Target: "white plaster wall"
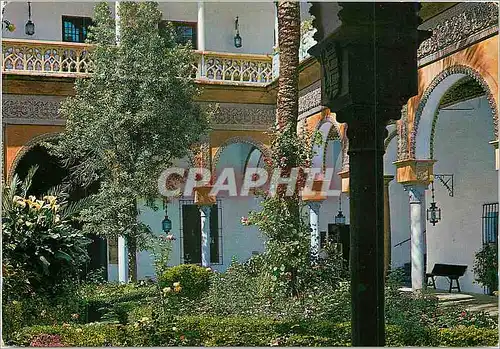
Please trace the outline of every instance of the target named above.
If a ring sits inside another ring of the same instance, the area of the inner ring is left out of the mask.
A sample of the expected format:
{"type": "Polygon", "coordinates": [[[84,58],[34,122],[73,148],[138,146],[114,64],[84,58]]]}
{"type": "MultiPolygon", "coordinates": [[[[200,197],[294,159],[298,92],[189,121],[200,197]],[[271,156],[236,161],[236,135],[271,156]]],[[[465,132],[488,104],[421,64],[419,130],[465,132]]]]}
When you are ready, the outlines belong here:
{"type": "MultiPolygon", "coordinates": [[[[210,51],[267,54],[272,52],[274,28],[273,2],[260,2],[236,3],[224,2],[220,3],[208,2],[205,5],[205,49],[210,51]],[[239,15],[240,33],[244,43],[239,49],[234,46],[234,19],[239,15]]],[[[3,31],[3,37],[36,40],[62,41],[62,15],[93,17],[93,8],[97,2],[32,2],[32,20],[35,25],[35,34],[31,36],[25,35],[24,26],[28,18],[28,11],[27,2],[11,2],[6,5],[4,18],[15,24],[16,28],[14,32],[3,31]]],[[[171,20],[197,22],[197,2],[160,2],[160,8],[163,13],[163,18],[171,20]]],[[[114,2],[109,2],[113,15],[114,13],[114,2]]]]}
{"type": "MultiPolygon", "coordinates": [[[[409,197],[403,186],[397,182],[395,177],[389,184],[389,196],[391,227],[391,266],[394,268],[401,267],[406,263],[410,262],[410,240],[396,247],[394,246],[410,237],[409,197]]],[[[384,155],[384,175],[396,175],[396,168],[393,163],[397,158],[397,137],[394,137],[389,144],[384,155]]],[[[395,125],[388,126],[389,133],[395,129],[395,125]]]]}
{"type": "Polygon", "coordinates": [[[205,44],[207,50],[221,52],[238,52],[243,53],[266,54],[271,54],[274,42],[274,21],[273,2],[215,2],[205,3],[205,44]],[[235,32],[234,23],[236,16],[239,16],[239,29],[242,40],[242,47],[238,49],[234,45],[234,38],[235,32]]]}
{"type": "MultiPolygon", "coordinates": [[[[248,216],[249,211],[258,209],[257,201],[253,198],[221,198],[222,214],[222,247],[223,265],[213,264],[212,268],[221,271],[225,270],[230,264],[233,257],[242,262],[250,258],[254,252],[262,252],[264,249],[264,240],[261,236],[256,227],[250,226],[243,226],[240,221],[242,216],[248,216]]],[[[180,219],[179,200],[173,200],[167,207],[169,217],[172,222],[172,229],[171,233],[178,239],[173,242],[172,253],[170,257],[169,265],[178,265],[181,261],[180,219]]],[[[161,200],[157,200],[156,204],[160,209],[156,211],[144,205],[140,205],[140,211],[139,220],[150,226],[155,235],[164,234],[161,227],[161,223],[164,218],[164,213],[161,200]]],[[[143,251],[138,254],[138,279],[153,278],[155,275],[152,256],[149,251],[143,251]]]]}
{"type": "MultiPolygon", "coordinates": [[[[482,204],[498,201],[498,185],[494,159],[494,150],[488,142],[494,139],[491,112],[486,98],[482,97],[470,101],[462,102],[446,109],[473,109],[471,110],[442,110],[439,114],[436,131],[434,156],[437,161],[434,168],[434,174],[454,174],[454,197],[450,197],[446,189],[436,180],[435,185],[435,195],[437,204],[442,210],[442,221],[433,226],[427,222],[427,262],[428,270],[432,269],[434,263],[440,263],[463,264],[468,266],[467,272],[460,280],[462,291],[482,293],[482,286],[473,283],[474,278],[473,271],[474,255],[482,246],[481,226],[482,204]]],[[[448,283],[445,278],[437,277],[437,288],[448,289],[448,283]]],[[[426,197],[427,207],[432,200],[428,189],[426,197]]]]}
{"type": "MultiPolygon", "coordinates": [[[[31,36],[25,35],[25,25],[28,19],[28,9],[27,2],[10,2],[5,6],[4,18],[13,23],[16,27],[15,32],[1,31],[4,38],[12,38],[38,40],[62,41],[62,15],[88,17],[93,17],[93,10],[96,2],[31,2],[32,14],[32,20],[35,25],[35,34],[31,36]]],[[[112,13],[114,13],[114,3],[110,2],[112,13]]]]}

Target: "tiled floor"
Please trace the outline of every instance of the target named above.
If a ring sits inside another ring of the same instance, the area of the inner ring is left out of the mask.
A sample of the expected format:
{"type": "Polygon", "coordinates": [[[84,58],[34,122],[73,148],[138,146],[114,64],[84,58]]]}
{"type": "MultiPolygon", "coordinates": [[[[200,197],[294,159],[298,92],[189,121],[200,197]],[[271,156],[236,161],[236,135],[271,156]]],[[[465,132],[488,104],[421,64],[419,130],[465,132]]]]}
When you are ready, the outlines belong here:
{"type": "MultiPolygon", "coordinates": [[[[460,304],[464,306],[466,310],[473,311],[485,311],[494,316],[498,315],[499,311],[498,307],[499,303],[499,296],[492,296],[481,294],[449,292],[445,290],[435,290],[428,287],[427,292],[434,294],[438,298],[442,305],[456,305],[460,304]]],[[[411,291],[411,288],[401,288],[402,291],[411,291]]]]}

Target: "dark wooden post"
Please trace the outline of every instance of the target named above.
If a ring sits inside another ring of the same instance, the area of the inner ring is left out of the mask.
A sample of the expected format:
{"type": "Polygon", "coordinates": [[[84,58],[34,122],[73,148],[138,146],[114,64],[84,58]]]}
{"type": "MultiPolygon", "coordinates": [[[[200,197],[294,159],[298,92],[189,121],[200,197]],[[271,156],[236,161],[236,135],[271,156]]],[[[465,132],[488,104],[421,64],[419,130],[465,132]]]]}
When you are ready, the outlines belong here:
{"type": "Polygon", "coordinates": [[[420,22],[417,3],[325,3],[315,2],[310,11],[316,18],[313,23],[318,31],[314,37],[319,42],[309,52],[320,60],[322,67],[322,104],[337,114],[337,120],[348,124],[350,188],[350,232],[351,240],[350,253],[352,317],[352,346],[385,346],[384,289],[384,187],[383,166],[384,140],[387,135],[386,126],[389,120],[399,119],[402,107],[410,97],[417,93],[417,48],[424,37],[416,30],[420,22]]]}

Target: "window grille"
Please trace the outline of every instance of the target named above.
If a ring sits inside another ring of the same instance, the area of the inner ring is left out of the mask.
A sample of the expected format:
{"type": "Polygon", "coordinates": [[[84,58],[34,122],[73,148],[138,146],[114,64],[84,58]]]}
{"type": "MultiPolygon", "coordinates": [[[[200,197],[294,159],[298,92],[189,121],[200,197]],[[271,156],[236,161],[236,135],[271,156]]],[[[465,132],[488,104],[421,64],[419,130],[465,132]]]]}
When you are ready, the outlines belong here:
{"type": "Polygon", "coordinates": [[[483,205],[482,224],[482,230],[483,244],[492,243],[496,243],[498,240],[498,225],[499,203],[488,203],[483,205]]]}

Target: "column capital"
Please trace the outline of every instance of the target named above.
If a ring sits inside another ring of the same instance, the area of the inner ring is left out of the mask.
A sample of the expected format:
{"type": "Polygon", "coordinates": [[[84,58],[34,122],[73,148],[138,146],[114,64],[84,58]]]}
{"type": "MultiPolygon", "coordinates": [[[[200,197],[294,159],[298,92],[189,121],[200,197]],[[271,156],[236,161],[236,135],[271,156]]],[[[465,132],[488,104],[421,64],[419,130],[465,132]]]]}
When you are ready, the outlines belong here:
{"type": "Polygon", "coordinates": [[[433,175],[433,167],[436,160],[429,159],[423,160],[411,159],[406,160],[398,161],[392,163],[397,167],[396,176],[398,183],[405,185],[422,185],[426,186],[432,181],[433,175]]]}
{"type": "Polygon", "coordinates": [[[338,172],[338,174],[341,178],[341,192],[347,194],[348,196],[349,192],[349,170],[343,170],[345,171],[338,172]]]}
{"type": "Polygon", "coordinates": [[[307,203],[308,207],[312,210],[317,214],[318,214],[320,208],[322,203],[322,201],[307,201],[307,203]]]}
{"type": "Polygon", "coordinates": [[[390,185],[388,184],[396,177],[393,175],[384,175],[384,185],[386,186],[390,185]]]}
{"type": "Polygon", "coordinates": [[[405,192],[406,191],[408,191],[410,199],[410,204],[422,204],[425,198],[425,190],[427,189],[428,185],[429,184],[417,183],[415,184],[410,184],[404,185],[405,192]]]}
{"type": "Polygon", "coordinates": [[[194,190],[195,194],[194,199],[194,203],[197,205],[202,207],[216,204],[216,198],[214,195],[210,195],[211,189],[212,191],[212,186],[210,185],[207,185],[203,186],[195,187],[194,190]]]}

